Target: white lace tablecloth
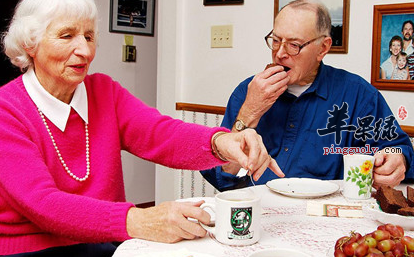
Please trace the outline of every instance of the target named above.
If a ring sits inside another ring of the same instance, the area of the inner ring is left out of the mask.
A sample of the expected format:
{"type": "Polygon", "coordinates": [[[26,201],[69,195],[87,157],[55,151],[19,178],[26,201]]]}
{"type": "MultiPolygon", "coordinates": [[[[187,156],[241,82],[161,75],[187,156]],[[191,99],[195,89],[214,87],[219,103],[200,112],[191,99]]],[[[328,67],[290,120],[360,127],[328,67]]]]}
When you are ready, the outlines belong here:
{"type": "MultiPolygon", "coordinates": [[[[346,218],[314,216],[310,216],[306,215],[306,205],[309,200],[344,202],[350,202],[343,197],[340,191],[330,195],[318,198],[308,199],[287,197],[274,192],[269,189],[264,185],[250,188],[262,196],[262,204],[263,212],[261,220],[262,228],[262,236],[258,243],[250,246],[244,246],[240,247],[223,245],[214,239],[214,236],[210,235],[200,239],[183,241],[173,244],[167,244],[135,239],[128,240],[120,245],[113,256],[116,257],[125,257],[138,256],[147,253],[175,250],[184,248],[194,252],[207,254],[218,257],[246,257],[253,252],[262,249],[281,247],[295,249],[303,251],[315,257],[323,257],[328,256],[329,249],[334,247],[335,241],[342,236],[348,235],[351,230],[364,234],[374,231],[380,223],[368,217],[360,218],[346,218]]],[[[375,200],[371,200],[359,201],[362,205],[370,203],[375,200]]],[[[407,231],[406,234],[414,237],[414,231],[407,231]]],[[[405,185],[399,185],[398,189],[405,190],[405,185]]],[[[332,181],[340,185],[341,181],[332,181]]]]}

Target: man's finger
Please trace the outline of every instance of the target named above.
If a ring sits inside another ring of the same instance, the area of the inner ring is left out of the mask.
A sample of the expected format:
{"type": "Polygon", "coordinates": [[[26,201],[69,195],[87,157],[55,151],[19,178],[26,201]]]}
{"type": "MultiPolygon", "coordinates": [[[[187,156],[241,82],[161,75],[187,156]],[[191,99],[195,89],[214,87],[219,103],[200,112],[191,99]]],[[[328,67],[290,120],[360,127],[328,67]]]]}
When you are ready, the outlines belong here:
{"type": "Polygon", "coordinates": [[[375,162],[374,166],[379,166],[383,165],[383,164],[385,160],[385,154],[382,152],[381,151],[377,152],[374,156],[375,158],[375,162]]]}

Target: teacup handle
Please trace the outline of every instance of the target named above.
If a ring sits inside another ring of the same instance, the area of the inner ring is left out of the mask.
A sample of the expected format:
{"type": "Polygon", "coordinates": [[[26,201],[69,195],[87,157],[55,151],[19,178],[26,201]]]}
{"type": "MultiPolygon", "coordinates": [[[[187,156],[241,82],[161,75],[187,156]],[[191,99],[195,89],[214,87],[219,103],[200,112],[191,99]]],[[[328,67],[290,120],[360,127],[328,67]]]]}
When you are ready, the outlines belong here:
{"type": "MultiPolygon", "coordinates": [[[[207,231],[213,234],[215,234],[215,225],[214,227],[208,226],[200,222],[198,223],[207,231]]],[[[206,208],[210,208],[214,213],[215,211],[215,205],[213,204],[207,203],[203,203],[200,207],[200,208],[204,209],[206,208]]]]}

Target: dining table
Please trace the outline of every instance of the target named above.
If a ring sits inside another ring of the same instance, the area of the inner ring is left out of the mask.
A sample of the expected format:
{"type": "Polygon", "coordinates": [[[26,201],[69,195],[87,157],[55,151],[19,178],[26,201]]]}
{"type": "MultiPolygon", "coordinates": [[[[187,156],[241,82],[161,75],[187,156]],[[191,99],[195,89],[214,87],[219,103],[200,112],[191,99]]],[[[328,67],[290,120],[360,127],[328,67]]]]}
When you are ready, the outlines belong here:
{"type": "MultiPolygon", "coordinates": [[[[251,254],[262,249],[285,248],[298,250],[306,253],[313,257],[332,257],[336,240],[343,236],[350,235],[351,231],[357,232],[363,235],[375,231],[379,225],[384,224],[365,212],[364,208],[377,202],[373,197],[363,200],[353,200],[345,198],[342,194],[342,180],[331,180],[330,183],[337,185],[337,190],[326,195],[316,196],[285,194],[276,191],[266,185],[259,185],[237,190],[249,190],[253,193],[261,196],[262,213],[261,218],[261,238],[256,244],[245,246],[235,246],[225,245],[217,241],[212,234],[208,233],[205,237],[191,240],[185,240],[172,244],[162,243],[138,239],[131,239],[123,242],[117,249],[112,257],[151,256],[169,256],[161,254],[184,249],[189,252],[196,253],[191,256],[242,257],[247,257],[251,254]],[[310,211],[310,206],[321,206],[325,203],[342,204],[348,206],[361,206],[361,214],[354,217],[325,215],[321,212],[316,215],[310,211]]],[[[404,192],[407,184],[401,184],[395,188],[404,192]]],[[[204,197],[205,202],[214,202],[214,197],[204,197]]],[[[414,231],[406,230],[404,234],[414,237],[414,231]]],[[[187,201],[199,200],[200,198],[181,199],[187,201]]]]}

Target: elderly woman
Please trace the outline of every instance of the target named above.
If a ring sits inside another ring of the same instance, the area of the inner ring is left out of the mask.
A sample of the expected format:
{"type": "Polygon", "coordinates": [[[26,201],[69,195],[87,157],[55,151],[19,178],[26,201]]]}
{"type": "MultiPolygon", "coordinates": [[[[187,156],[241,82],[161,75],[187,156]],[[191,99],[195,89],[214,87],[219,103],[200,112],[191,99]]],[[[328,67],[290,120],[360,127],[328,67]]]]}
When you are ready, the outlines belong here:
{"type": "Polygon", "coordinates": [[[126,150],[137,156],[169,167],[185,169],[206,169],[230,161],[239,163],[258,179],[268,166],[283,177],[275,161],[269,157],[260,137],[252,129],[239,133],[228,133],[224,128],[211,128],[182,122],[160,114],[157,110],[147,106],[106,75],[100,74],[87,75],[89,66],[95,55],[97,27],[97,10],[93,0],[24,0],[19,3],[8,31],[3,38],[5,51],[11,62],[22,70],[24,74],[0,88],[0,255],[29,256],[111,256],[116,247],[110,243],[136,238],[165,242],[171,242],[205,236],[205,231],[199,224],[186,220],[190,217],[205,223],[209,222],[209,215],[199,207],[201,203],[186,203],[168,202],[152,208],[140,209],[125,201],[120,150],[126,150]]]}

